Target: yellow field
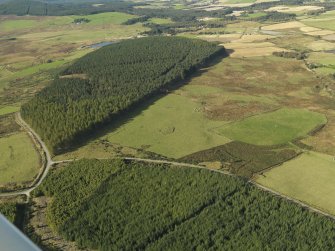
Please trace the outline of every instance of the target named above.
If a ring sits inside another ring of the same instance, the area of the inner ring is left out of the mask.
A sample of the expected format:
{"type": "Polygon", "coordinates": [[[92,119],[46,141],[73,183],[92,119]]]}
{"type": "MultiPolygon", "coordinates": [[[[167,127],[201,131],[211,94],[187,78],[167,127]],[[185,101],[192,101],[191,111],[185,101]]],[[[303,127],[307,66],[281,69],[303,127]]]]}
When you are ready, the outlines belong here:
{"type": "Polygon", "coordinates": [[[249,57],[264,56],[268,56],[272,55],[273,52],[286,51],[285,49],[277,47],[273,43],[267,42],[253,43],[239,42],[231,42],[233,43],[222,44],[228,49],[233,50],[232,54],[231,52],[231,57],[249,57]]]}
{"type": "Polygon", "coordinates": [[[281,166],[274,168],[269,171],[264,173],[264,175],[260,175],[256,178],[256,182],[267,187],[284,194],[326,211],[335,215],[335,181],[334,183],[335,175],[335,161],[334,156],[332,156],[314,152],[308,152],[303,154],[295,159],[285,163],[281,166]]]}
{"type": "Polygon", "coordinates": [[[307,35],[318,36],[322,36],[334,34],[334,31],[326,30],[318,30],[316,31],[306,32],[307,35]]]}
{"type": "Polygon", "coordinates": [[[264,26],[260,29],[265,30],[278,30],[289,29],[300,28],[306,26],[302,23],[297,21],[293,21],[289,22],[281,23],[265,26],[264,26]]]}
{"type": "Polygon", "coordinates": [[[308,48],[314,51],[330,50],[334,50],[335,48],[335,43],[332,43],[327,41],[321,40],[317,40],[319,41],[315,41],[307,45],[308,48]]]}
{"type": "Polygon", "coordinates": [[[274,11],[286,13],[291,13],[306,12],[315,10],[319,10],[323,9],[323,7],[317,6],[309,6],[305,5],[307,6],[280,6],[272,7],[266,10],[267,11],[274,11]]]}

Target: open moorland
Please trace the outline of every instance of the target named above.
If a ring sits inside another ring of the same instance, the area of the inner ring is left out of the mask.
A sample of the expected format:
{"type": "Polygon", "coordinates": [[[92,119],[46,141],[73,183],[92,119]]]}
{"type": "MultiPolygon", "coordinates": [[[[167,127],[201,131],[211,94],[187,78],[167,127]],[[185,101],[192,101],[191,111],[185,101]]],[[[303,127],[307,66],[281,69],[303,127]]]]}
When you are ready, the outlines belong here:
{"type": "Polygon", "coordinates": [[[269,1],[265,0],[176,1],[82,2],[67,2],[56,0],[47,4],[32,0],[0,1],[0,189],[11,193],[0,193],[0,210],[45,250],[110,249],[191,250],[195,249],[256,250],[334,250],[334,245],[335,145],[335,3],[331,1],[312,1],[305,3],[298,0],[269,1]],[[18,120],[17,111],[31,127],[18,120]],[[36,138],[33,128],[43,140],[36,138]],[[275,196],[259,188],[274,192],[275,196]]]}

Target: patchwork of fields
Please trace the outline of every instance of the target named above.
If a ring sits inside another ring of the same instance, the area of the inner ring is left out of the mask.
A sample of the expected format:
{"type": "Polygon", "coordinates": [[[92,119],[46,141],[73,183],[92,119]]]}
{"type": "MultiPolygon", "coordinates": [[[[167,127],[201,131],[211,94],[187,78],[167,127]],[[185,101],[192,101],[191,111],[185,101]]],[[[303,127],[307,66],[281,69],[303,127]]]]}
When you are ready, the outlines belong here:
{"type": "MultiPolygon", "coordinates": [[[[75,120],[78,111],[98,117],[98,104],[107,95],[114,104],[116,119],[95,127],[83,122],[90,132],[78,144],[67,148],[66,152],[52,157],[54,161],[82,159],[104,159],[124,156],[147,159],[166,159],[199,165],[212,171],[128,161],[100,160],[81,160],[57,166],[32,196],[35,206],[32,214],[34,231],[44,237],[51,221],[53,230],[60,235],[45,238],[48,243],[58,238],[71,248],[75,247],[74,241],[81,247],[105,249],[112,246],[116,249],[196,249],[302,249],[325,250],[334,244],[334,226],[331,221],[261,191],[245,182],[249,179],[285,196],[298,200],[327,213],[335,215],[335,29],[335,11],[317,4],[257,5],[268,0],[221,0],[215,4],[182,2],[148,2],[143,6],[139,4],[133,9],[144,9],[142,14],[123,13],[118,11],[87,15],[49,16],[22,16],[0,15],[0,190],[21,188],[30,184],[40,171],[41,159],[32,141],[16,122],[14,114],[59,76],[61,81],[88,82],[93,78],[80,71],[82,66],[73,63],[96,49],[90,45],[102,42],[122,43],[122,40],[150,35],[175,36],[206,40],[225,47],[229,55],[224,58],[213,58],[209,66],[195,70],[186,78],[184,70],[177,71],[178,88],[163,86],[152,96],[119,114],[123,102],[129,102],[129,98],[111,91],[119,83],[128,81],[128,75],[112,82],[113,77],[121,75],[113,71],[103,76],[105,70],[96,75],[97,83],[109,79],[113,87],[107,86],[99,90],[78,88],[82,93],[69,91],[67,100],[63,100],[65,88],[58,92],[60,108],[76,102],[81,105],[72,107],[75,120]],[[195,11],[194,18],[175,14],[172,10],[195,11]],[[159,9],[163,13],[146,17],[145,9],[159,9]],[[220,11],[227,6],[234,8],[232,13],[222,16],[220,11]],[[87,103],[91,93],[100,94],[92,100],[97,109],[87,103]],[[221,175],[216,172],[228,172],[235,177],[221,175]],[[201,11],[209,12],[208,16],[200,16],[201,11]],[[199,26],[194,28],[189,24],[198,22],[199,26]],[[65,75],[73,65],[74,72],[65,75]],[[113,93],[122,100],[117,103],[113,93]],[[268,15],[275,12],[274,18],[268,15]],[[167,15],[162,9],[168,9],[167,15]],[[214,9],[218,14],[212,15],[214,9]]],[[[11,201],[3,206],[1,198],[0,210],[14,221],[17,205],[11,201]]],[[[136,70],[128,69],[130,77],[139,76],[149,68],[141,66],[148,56],[144,52],[136,70]]],[[[127,65],[116,49],[117,60],[112,65],[127,65]]],[[[59,117],[51,115],[59,125],[70,125],[74,120],[60,122],[59,117]]],[[[144,75],[138,83],[141,88],[150,81],[144,75]]],[[[159,77],[170,71],[168,65],[163,72],[152,70],[159,77]]],[[[123,84],[119,92],[131,93],[123,84]]],[[[37,118],[49,125],[44,115],[37,118]]],[[[156,65],[168,59],[164,56],[164,60],[156,59],[156,65]]],[[[92,68],[98,69],[95,64],[98,60],[93,60],[92,68]]],[[[157,50],[165,53],[163,44],[157,50]]],[[[51,94],[50,104],[56,101],[51,94]]],[[[140,96],[138,88],[133,96],[140,96]]],[[[50,106],[45,113],[50,115],[50,106]]],[[[129,59],[136,57],[130,53],[129,59]]],[[[179,66],[180,61],[172,63],[179,66]]]]}

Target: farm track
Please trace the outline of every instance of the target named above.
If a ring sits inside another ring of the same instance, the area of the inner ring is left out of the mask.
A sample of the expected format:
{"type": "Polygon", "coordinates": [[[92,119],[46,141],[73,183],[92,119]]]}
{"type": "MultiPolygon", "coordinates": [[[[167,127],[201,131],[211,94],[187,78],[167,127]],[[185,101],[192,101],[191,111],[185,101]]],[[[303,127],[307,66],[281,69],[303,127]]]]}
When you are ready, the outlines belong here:
{"type": "MultiPolygon", "coordinates": [[[[46,163],[43,164],[42,170],[36,179],[31,187],[11,192],[0,193],[0,197],[9,197],[22,195],[26,195],[28,202],[30,197],[30,193],[40,185],[46,177],[52,166],[56,164],[65,163],[75,161],[75,159],[64,160],[58,161],[53,161],[51,157],[50,153],[46,145],[35,131],[24,121],[18,112],[16,118],[18,124],[22,126],[32,138],[34,142],[40,146],[43,150],[42,163],[44,156],[46,163]]],[[[219,173],[224,175],[235,176],[235,175],[223,170],[210,169],[200,165],[197,165],[172,161],[152,159],[148,159],[132,157],[118,157],[114,158],[99,158],[100,160],[107,159],[121,159],[125,160],[142,162],[160,164],[166,164],[174,166],[187,167],[196,168],[206,170],[212,172],[219,173]]],[[[311,211],[327,217],[335,221],[335,216],[291,197],[285,195],[276,191],[261,185],[250,179],[249,183],[264,191],[299,205],[302,207],[311,211]]]]}

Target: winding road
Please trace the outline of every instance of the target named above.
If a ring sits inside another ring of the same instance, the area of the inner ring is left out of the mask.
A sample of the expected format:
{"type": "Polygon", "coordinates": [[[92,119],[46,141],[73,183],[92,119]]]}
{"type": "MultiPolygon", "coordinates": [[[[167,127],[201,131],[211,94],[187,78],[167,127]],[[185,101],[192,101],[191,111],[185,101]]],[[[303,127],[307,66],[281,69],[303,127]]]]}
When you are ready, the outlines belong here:
{"type": "MultiPolygon", "coordinates": [[[[15,191],[11,192],[6,192],[0,193],[0,197],[6,197],[22,195],[26,195],[28,201],[30,197],[30,193],[40,185],[46,177],[51,167],[55,164],[70,162],[75,161],[75,159],[64,160],[58,161],[53,161],[51,157],[50,153],[47,147],[40,137],[22,118],[20,113],[16,113],[16,119],[17,123],[28,133],[35,143],[39,145],[43,151],[43,154],[45,158],[45,162],[42,165],[42,171],[35,180],[32,185],[28,188],[15,191]]],[[[139,158],[133,157],[117,157],[115,158],[108,158],[109,159],[119,159],[135,161],[150,163],[163,164],[167,164],[175,166],[189,167],[193,168],[204,169],[211,172],[219,173],[224,175],[235,176],[235,175],[226,171],[206,168],[205,166],[191,164],[164,160],[150,159],[139,158]]],[[[259,184],[254,181],[250,180],[249,183],[257,187],[262,190],[289,201],[297,204],[311,211],[327,217],[335,221],[335,216],[298,200],[280,193],[267,187],[263,186],[259,184]]],[[[99,158],[102,160],[107,158],[99,158]]]]}

